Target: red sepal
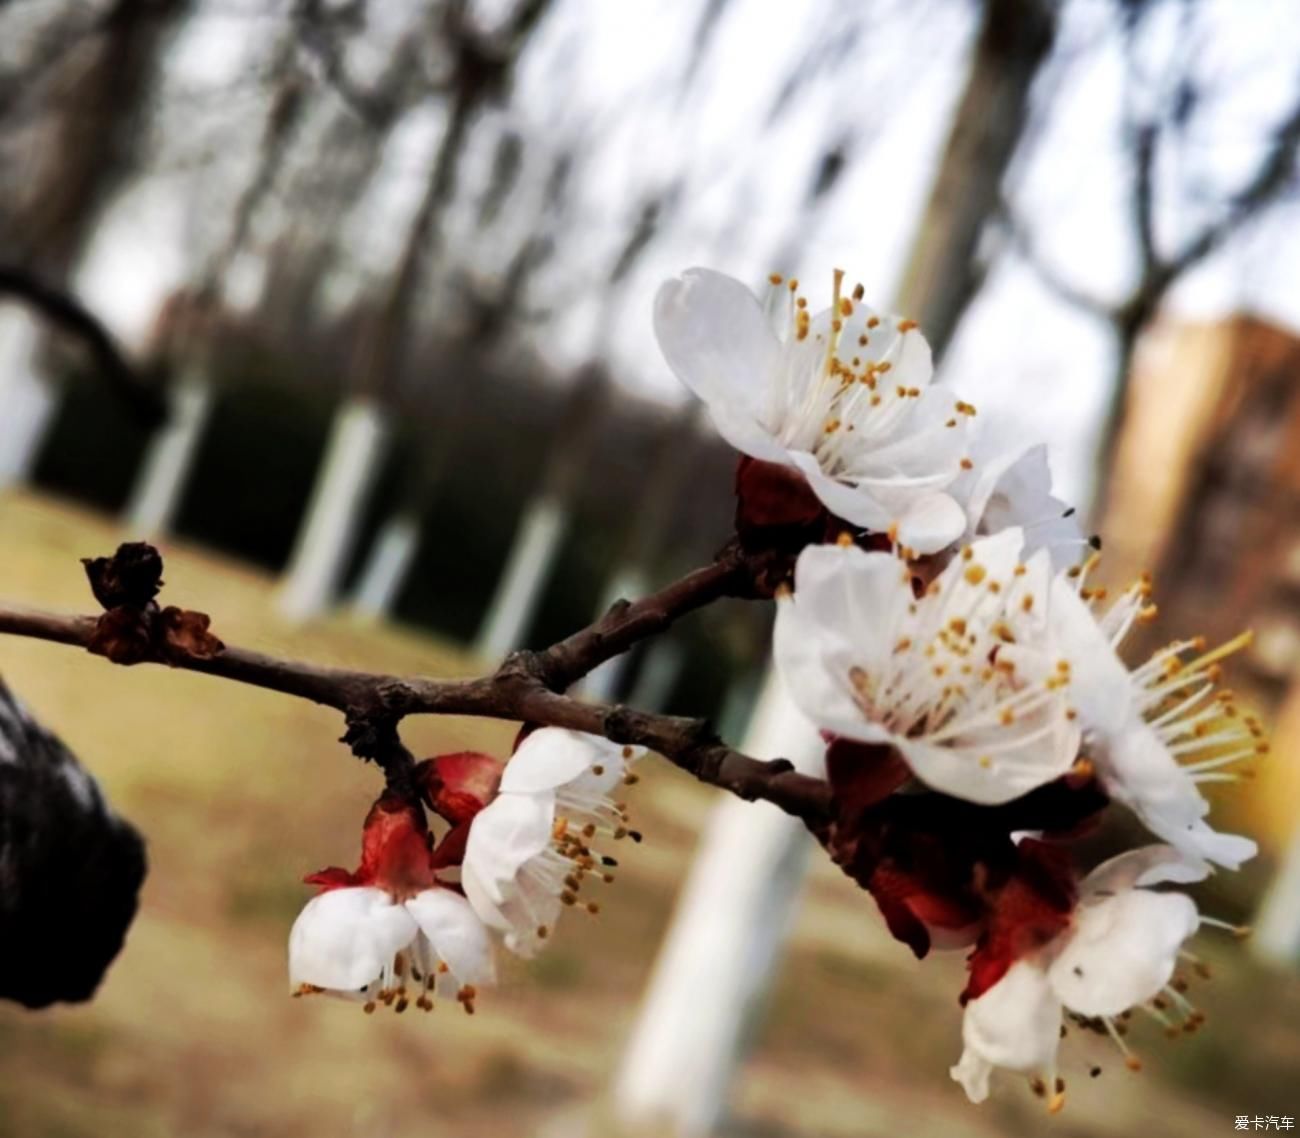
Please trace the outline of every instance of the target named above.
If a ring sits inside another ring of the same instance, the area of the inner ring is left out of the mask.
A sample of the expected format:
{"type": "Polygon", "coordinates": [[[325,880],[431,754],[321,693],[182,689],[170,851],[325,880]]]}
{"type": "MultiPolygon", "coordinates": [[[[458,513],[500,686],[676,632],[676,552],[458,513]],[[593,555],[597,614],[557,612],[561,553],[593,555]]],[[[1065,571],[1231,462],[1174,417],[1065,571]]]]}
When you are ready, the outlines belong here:
{"type": "Polygon", "coordinates": [[[1019,863],[1014,873],[991,893],[984,932],[968,961],[970,979],[960,998],[963,1004],[980,996],[1001,979],[1015,962],[1043,947],[1068,927],[1077,897],[1077,882],[1067,853],[1063,848],[1032,839],[1023,839],[1017,848],[1019,863]]]}
{"type": "Polygon", "coordinates": [[[364,884],[357,876],[350,871],[340,867],[327,867],[303,878],[304,883],[319,886],[322,893],[338,888],[351,887],[364,884]]]}
{"type": "Polygon", "coordinates": [[[432,810],[454,826],[470,820],[496,795],[504,767],[500,761],[486,754],[467,751],[437,756],[417,764],[417,777],[425,798],[432,810]]]}
{"type": "Polygon", "coordinates": [[[869,808],[882,801],[910,780],[911,772],[898,750],[887,744],[864,743],[844,738],[830,737],[825,756],[827,779],[833,791],[837,815],[843,822],[860,816],[869,808]]]}
{"type": "Polygon", "coordinates": [[[742,455],[737,468],[735,486],[737,501],[735,522],[737,531],[742,534],[752,530],[779,527],[802,527],[811,525],[822,519],[827,512],[800,472],[792,467],[742,455]]]}

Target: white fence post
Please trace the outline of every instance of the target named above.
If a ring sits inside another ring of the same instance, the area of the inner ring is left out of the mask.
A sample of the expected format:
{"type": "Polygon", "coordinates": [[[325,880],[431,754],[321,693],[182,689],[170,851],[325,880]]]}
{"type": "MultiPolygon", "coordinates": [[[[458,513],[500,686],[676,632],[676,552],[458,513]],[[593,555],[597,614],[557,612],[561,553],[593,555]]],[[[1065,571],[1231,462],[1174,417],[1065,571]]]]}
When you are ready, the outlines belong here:
{"type": "Polygon", "coordinates": [[[568,526],[569,510],[565,503],[552,495],[542,494],[530,502],[517,529],[511,550],[476,640],[476,651],[486,659],[497,660],[522,646],[546,587],[568,526]]]}
{"type": "Polygon", "coordinates": [[[387,413],[375,402],[362,398],[348,399],[337,412],[313,493],[278,596],[278,608],[287,619],[302,621],[318,614],[334,601],[388,437],[389,425],[387,413]]]}
{"type": "Polygon", "coordinates": [[[132,533],[140,537],[150,537],[168,533],[172,528],[195,456],[211,413],[214,392],[203,365],[196,362],[191,371],[182,377],[169,394],[169,418],[155,433],[149,444],[126,509],[126,521],[132,533]]]}

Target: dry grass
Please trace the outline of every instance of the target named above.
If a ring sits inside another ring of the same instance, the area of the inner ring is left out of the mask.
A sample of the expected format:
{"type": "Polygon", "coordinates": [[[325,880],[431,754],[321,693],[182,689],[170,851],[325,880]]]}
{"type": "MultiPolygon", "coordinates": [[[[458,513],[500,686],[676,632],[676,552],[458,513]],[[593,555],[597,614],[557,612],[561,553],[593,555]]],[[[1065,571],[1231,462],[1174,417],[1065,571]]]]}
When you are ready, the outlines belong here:
{"type": "MultiPolygon", "coordinates": [[[[129,943],[93,1005],[36,1014],[0,1010],[0,1136],[305,1135],[518,1135],[564,1128],[589,1116],[608,1080],[709,796],[668,768],[656,765],[637,793],[648,844],[636,852],[597,921],[569,920],[546,958],[513,968],[472,1019],[444,1007],[431,1016],[364,1016],[348,1005],[286,998],[284,936],[307,891],[296,883],[304,871],[353,858],[359,822],[377,779],[336,744],[338,717],[297,701],[200,677],[153,669],[123,670],[60,646],[0,640],[0,669],[42,718],[65,737],[150,840],[152,871],[129,943]]],[[[1229,1133],[1234,1114],[1299,1113],[1300,991],[1294,981],[1254,975],[1230,945],[1220,946],[1222,978],[1203,996],[1212,1025],[1202,1036],[1168,1045],[1152,1031],[1148,1074],[1133,1078],[1104,1051],[1072,1051],[1071,1105],[1050,1123],[1023,1088],[1009,1085],[982,1109],[969,1108],[945,1073],[958,1048],[959,959],[919,964],[882,936],[869,903],[820,863],[755,1053],[738,1086],[740,1131],[757,1135],[993,1135],[1017,1133],[1184,1135],[1229,1133]],[[1078,1074],[1096,1052],[1108,1069],[1095,1083],[1078,1074]]],[[[268,580],[209,554],[178,547],[166,549],[170,599],[212,612],[217,632],[233,641],[349,664],[445,675],[470,666],[450,647],[407,634],[334,622],[304,630],[282,628],[270,612],[268,580]]],[[[105,520],[35,498],[0,501],[0,597],[85,609],[78,556],[108,551],[119,536],[105,520]]],[[[412,722],[407,737],[417,751],[507,744],[512,725],[455,720],[412,722]]]]}

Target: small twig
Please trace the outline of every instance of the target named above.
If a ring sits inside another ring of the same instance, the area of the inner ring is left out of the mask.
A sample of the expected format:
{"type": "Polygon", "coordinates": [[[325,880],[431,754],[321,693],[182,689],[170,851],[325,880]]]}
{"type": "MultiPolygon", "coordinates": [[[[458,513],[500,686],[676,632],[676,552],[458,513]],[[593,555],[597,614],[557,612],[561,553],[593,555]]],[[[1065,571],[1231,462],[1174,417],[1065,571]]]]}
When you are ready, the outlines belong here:
{"type": "Polygon", "coordinates": [[[663,631],[678,618],[724,596],[747,595],[747,586],[752,577],[752,570],[737,545],[725,548],[713,563],[691,573],[649,597],[633,602],[617,601],[601,619],[538,654],[532,665],[541,679],[554,690],[563,690],[602,663],[622,653],[639,641],[663,631]]]}
{"type": "MultiPolygon", "coordinates": [[[[344,738],[359,756],[379,762],[391,783],[404,779],[412,760],[395,733],[402,717],[418,714],[450,714],[504,719],[572,729],[651,749],[701,781],[751,800],[766,800],[813,826],[827,820],[831,797],[825,781],[797,773],[786,760],[760,761],[739,753],[719,740],[705,721],[582,702],[562,694],[565,687],[645,637],[663,631],[679,617],[723,596],[751,596],[754,567],[734,545],[713,563],[638,601],[618,603],[595,624],[540,653],[516,653],[490,674],[478,678],[442,680],[324,667],[227,645],[209,657],[174,655],[141,662],[161,663],[303,698],[339,710],[347,717],[348,731],[344,738]]],[[[98,623],[97,617],[0,607],[0,632],[89,648],[98,623]]]]}

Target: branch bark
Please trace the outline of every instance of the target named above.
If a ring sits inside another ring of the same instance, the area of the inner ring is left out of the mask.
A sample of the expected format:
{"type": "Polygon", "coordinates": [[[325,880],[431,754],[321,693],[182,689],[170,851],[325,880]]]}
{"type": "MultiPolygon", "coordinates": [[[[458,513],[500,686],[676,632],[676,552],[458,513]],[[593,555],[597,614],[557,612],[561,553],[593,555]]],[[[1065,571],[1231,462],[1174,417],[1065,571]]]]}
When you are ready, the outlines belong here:
{"type": "MultiPolygon", "coordinates": [[[[409,714],[450,714],[504,719],[566,728],[603,736],[617,743],[648,747],[697,779],[748,800],[766,800],[813,827],[828,820],[830,787],[822,780],[799,774],[787,760],[759,761],[724,744],[705,720],[652,714],[625,707],[586,703],[566,696],[563,690],[601,663],[672,624],[679,617],[724,596],[752,596],[755,567],[737,547],[729,546],[715,562],[642,599],[617,602],[601,620],[541,652],[512,654],[495,672],[475,678],[445,680],[332,668],[228,645],[213,656],[160,656],[142,662],[161,663],[302,698],[339,710],[349,722],[347,740],[359,756],[378,760],[391,778],[402,776],[410,760],[395,739],[395,726],[409,714]],[[391,765],[375,752],[375,741],[397,757],[391,765]]],[[[0,632],[89,649],[99,618],[0,606],[0,632]]]]}

